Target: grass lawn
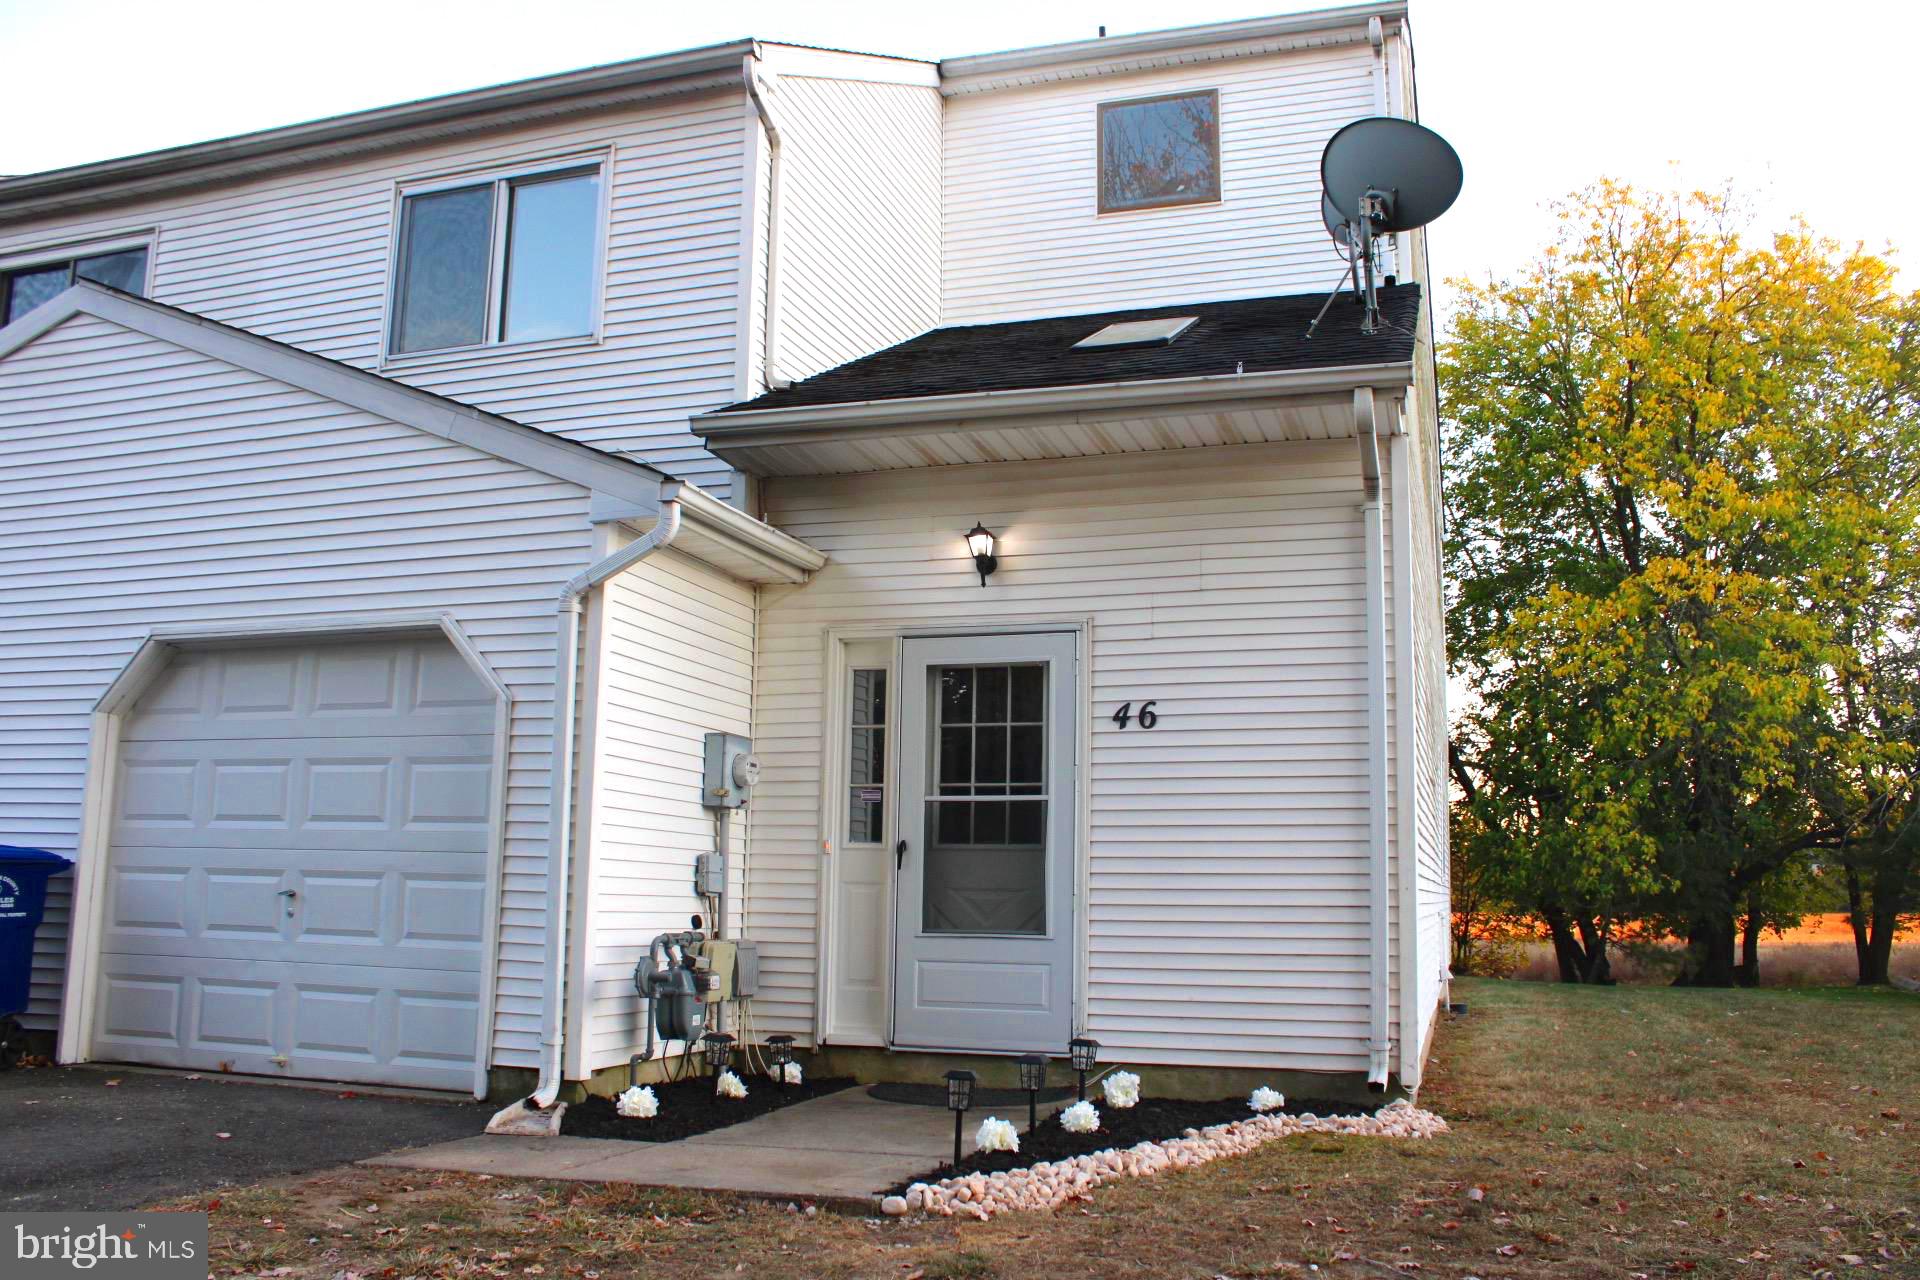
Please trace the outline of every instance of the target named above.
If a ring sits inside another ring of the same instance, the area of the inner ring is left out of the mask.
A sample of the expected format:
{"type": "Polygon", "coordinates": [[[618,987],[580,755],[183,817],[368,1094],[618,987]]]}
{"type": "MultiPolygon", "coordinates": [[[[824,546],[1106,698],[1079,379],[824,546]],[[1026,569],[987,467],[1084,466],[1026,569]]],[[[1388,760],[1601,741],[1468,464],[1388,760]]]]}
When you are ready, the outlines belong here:
{"type": "Polygon", "coordinates": [[[392,1280],[412,1276],[674,1277],[1065,1277],[1482,1276],[1920,1276],[1920,996],[1848,989],[1711,991],[1459,981],[1454,990],[1472,1014],[1443,1026],[1420,1102],[1448,1117],[1454,1133],[1434,1141],[1295,1139],[1185,1173],[1117,1184],[1049,1216],[1011,1215],[984,1224],[946,1220],[883,1223],[824,1212],[813,1218],[756,1202],[639,1189],[357,1169],[223,1193],[212,1212],[214,1274],[392,1280]]]}

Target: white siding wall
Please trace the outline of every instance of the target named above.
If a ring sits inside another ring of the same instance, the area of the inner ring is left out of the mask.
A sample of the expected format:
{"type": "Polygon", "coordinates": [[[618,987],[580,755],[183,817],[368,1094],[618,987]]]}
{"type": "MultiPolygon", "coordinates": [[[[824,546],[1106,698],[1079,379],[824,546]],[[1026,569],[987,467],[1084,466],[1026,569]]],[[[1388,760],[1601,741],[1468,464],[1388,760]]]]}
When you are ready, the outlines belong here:
{"type": "Polygon", "coordinates": [[[774,80],[773,100],[783,134],[779,372],[796,381],[899,342],[939,324],[940,258],[940,96],[933,87],[787,75],[774,80]]]}
{"type": "Polygon", "coordinates": [[[949,97],[944,126],[945,246],[943,312],[946,323],[968,323],[1210,299],[1284,294],[1332,288],[1341,267],[1320,218],[1319,156],[1326,141],[1342,124],[1374,112],[1373,56],[1365,44],[1189,64],[1123,76],[1094,77],[1007,91],[949,97]],[[1099,103],[1190,89],[1219,89],[1223,200],[1218,204],[1101,215],[1097,212],[1096,114],[1099,103]]]}
{"type": "MultiPolygon", "coordinates": [[[[370,611],[451,612],[513,693],[494,1064],[536,1065],[543,940],[555,591],[591,552],[585,490],[87,316],[77,316],[0,363],[0,839],[72,853],[77,843],[90,709],[153,625],[335,616],[370,611]]],[[[58,1010],[70,879],[63,876],[36,955],[31,1026],[50,1027],[58,1010]]]]}
{"type": "Polygon", "coordinates": [[[602,342],[405,359],[382,370],[387,376],[599,446],[635,452],[649,462],[724,493],[725,471],[688,431],[687,416],[735,399],[745,127],[744,95],[736,91],[472,137],[59,219],[0,228],[0,256],[104,234],[156,228],[152,298],[363,368],[376,368],[381,353],[396,184],[575,154],[611,151],[609,252],[602,342]]]}
{"type": "Polygon", "coordinates": [[[825,628],[1093,618],[1088,1028],[1119,1060],[1364,1070],[1368,979],[1363,549],[1357,457],[1351,441],[1319,445],[1277,445],[775,481],[765,497],[772,520],[834,557],[810,586],[763,599],[756,738],[766,769],[756,802],[747,931],[764,943],[762,1025],[806,1036],[813,1032],[825,628]],[[1002,568],[982,591],[959,536],[978,517],[1001,535],[1002,568]],[[1118,730],[1107,717],[1120,702],[1158,699],[1159,728],[1118,730]]]}
{"type": "Polygon", "coordinates": [[[1434,429],[1427,425],[1410,441],[1411,473],[1408,486],[1412,509],[1410,554],[1413,615],[1409,622],[1415,675],[1412,705],[1417,805],[1415,828],[1418,998],[1420,1046],[1424,1048],[1450,966],[1451,920],[1449,845],[1449,778],[1446,758],[1449,730],[1446,708],[1445,608],[1440,563],[1440,490],[1438,447],[1434,429]]]}
{"type": "MultiPolygon", "coordinates": [[[[623,1063],[643,1045],[644,1030],[631,980],[635,965],[657,933],[686,929],[689,915],[703,909],[692,893],[694,857],[715,847],[713,812],[701,806],[704,735],[710,731],[749,734],[755,638],[755,590],[670,550],[656,554],[608,583],[598,613],[602,662],[599,682],[587,902],[591,923],[583,935],[588,969],[578,1002],[581,1062],[586,1072],[623,1063]]],[[[735,812],[732,839],[733,932],[740,928],[747,872],[745,817],[735,812]]]]}

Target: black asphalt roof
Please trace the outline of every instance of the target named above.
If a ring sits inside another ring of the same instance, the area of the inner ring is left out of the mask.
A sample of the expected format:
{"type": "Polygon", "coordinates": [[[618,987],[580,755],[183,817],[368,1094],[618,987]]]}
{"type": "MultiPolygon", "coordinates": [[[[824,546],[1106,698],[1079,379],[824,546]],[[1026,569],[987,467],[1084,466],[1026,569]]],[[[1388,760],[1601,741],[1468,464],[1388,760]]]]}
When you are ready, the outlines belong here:
{"type": "Polygon", "coordinates": [[[1236,373],[1262,373],[1410,361],[1421,297],[1418,285],[1400,284],[1379,289],[1382,323],[1372,335],[1361,332],[1362,312],[1351,294],[1337,299],[1311,340],[1305,333],[1327,295],[1320,293],[1198,303],[934,329],[902,343],[718,412],[730,413],[997,391],[1159,380],[1236,373]],[[1191,315],[1198,321],[1167,346],[1078,350],[1073,344],[1107,325],[1124,321],[1191,315]]]}

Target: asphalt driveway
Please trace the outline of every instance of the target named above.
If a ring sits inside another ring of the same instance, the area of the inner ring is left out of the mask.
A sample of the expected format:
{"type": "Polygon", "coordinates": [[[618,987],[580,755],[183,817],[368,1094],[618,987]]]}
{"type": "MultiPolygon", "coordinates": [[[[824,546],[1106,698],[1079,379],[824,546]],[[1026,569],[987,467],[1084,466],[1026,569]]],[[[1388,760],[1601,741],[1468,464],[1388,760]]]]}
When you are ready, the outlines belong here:
{"type": "Polygon", "coordinates": [[[131,1210],[176,1197],[343,1164],[389,1151],[480,1134],[491,1111],[480,1104],[361,1095],[348,1086],[319,1090],[209,1076],[199,1078],[87,1067],[0,1071],[0,1211],[131,1210]]]}

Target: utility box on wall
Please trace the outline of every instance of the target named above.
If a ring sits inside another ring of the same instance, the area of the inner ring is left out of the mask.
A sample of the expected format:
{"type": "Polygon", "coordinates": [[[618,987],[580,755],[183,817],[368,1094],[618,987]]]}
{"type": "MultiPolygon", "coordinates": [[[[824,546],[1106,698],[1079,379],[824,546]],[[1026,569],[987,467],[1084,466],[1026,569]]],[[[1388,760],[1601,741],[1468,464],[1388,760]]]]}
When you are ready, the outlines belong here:
{"type": "Polygon", "coordinates": [[[752,740],[739,735],[713,732],[705,736],[702,804],[710,808],[738,808],[747,805],[761,766],[752,753],[752,740]]]}

